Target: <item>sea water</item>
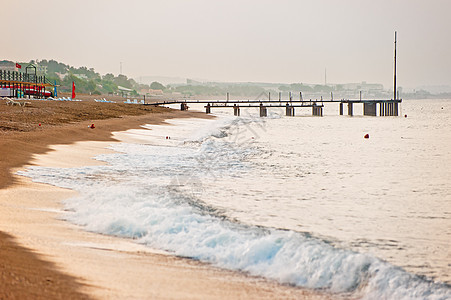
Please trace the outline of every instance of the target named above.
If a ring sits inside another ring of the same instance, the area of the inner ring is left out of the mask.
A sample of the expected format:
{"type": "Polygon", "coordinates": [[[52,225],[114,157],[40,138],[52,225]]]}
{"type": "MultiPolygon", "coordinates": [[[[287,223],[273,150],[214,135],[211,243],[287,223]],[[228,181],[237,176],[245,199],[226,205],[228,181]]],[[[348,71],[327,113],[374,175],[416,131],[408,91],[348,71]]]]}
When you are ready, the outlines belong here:
{"type": "Polygon", "coordinates": [[[231,110],[217,110],[215,119],[187,119],[171,120],[165,125],[146,125],[146,129],[132,130],[116,135],[135,142],[111,144],[115,154],[106,154],[95,157],[108,165],[73,168],[32,167],[20,173],[37,181],[77,190],[81,194],[64,202],[67,212],[64,217],[90,231],[130,238],[137,242],[181,256],[200,260],[217,266],[271,279],[284,283],[352,297],[402,299],[451,299],[451,164],[451,100],[412,100],[403,102],[400,117],[386,117],[338,116],[338,107],[331,105],[325,107],[326,117],[311,117],[308,110],[298,110],[295,117],[286,117],[283,110],[271,108],[267,118],[257,117],[259,111],[241,108],[241,117],[234,117],[231,110]]]}

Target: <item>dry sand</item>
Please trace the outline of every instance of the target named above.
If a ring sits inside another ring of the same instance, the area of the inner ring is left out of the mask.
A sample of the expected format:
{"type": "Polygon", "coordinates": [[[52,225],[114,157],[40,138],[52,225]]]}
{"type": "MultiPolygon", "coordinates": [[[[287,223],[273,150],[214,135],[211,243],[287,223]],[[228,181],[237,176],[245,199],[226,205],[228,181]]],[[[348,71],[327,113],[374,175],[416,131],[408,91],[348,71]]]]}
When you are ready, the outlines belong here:
{"type": "MultiPolygon", "coordinates": [[[[275,299],[306,298],[310,299],[325,298],[325,295],[230,271],[220,270],[209,265],[157,252],[129,240],[86,232],[80,228],[61,219],[62,200],[75,195],[73,191],[42,184],[33,183],[25,177],[13,176],[0,192],[0,299],[80,299],[84,298],[115,299],[275,299]]],[[[105,147],[112,142],[110,131],[136,128],[138,124],[161,122],[163,118],[194,116],[189,114],[167,112],[157,116],[148,115],[101,121],[97,121],[96,130],[87,129],[88,122],[54,128],[58,133],[51,137],[36,130],[28,135],[14,134],[0,141],[0,150],[10,153],[19,152],[21,158],[12,164],[2,160],[2,166],[14,172],[27,162],[34,165],[62,167],[97,164],[91,157],[106,151],[105,147]]],[[[4,172],[0,180],[7,180],[10,172],[4,172]]]]}

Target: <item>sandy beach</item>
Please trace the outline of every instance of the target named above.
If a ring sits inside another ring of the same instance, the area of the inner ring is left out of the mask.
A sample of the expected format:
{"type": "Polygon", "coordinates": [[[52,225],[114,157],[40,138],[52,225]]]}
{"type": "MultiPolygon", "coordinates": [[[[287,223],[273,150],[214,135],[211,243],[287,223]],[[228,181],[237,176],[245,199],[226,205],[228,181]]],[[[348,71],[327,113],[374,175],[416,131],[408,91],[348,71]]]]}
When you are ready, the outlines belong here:
{"type": "MultiPolygon", "coordinates": [[[[235,272],[223,270],[193,260],[181,258],[158,252],[129,240],[86,232],[81,228],[63,220],[61,201],[75,195],[74,191],[63,189],[48,185],[35,183],[28,179],[13,174],[29,165],[60,167],[83,166],[100,163],[91,157],[110,150],[104,149],[114,141],[110,133],[138,127],[144,124],[156,124],[168,118],[189,117],[203,117],[205,115],[187,112],[176,112],[164,109],[158,110],[127,112],[128,106],[117,106],[118,113],[101,120],[88,116],[75,120],[66,120],[46,126],[36,126],[37,119],[29,118],[30,130],[4,130],[1,134],[0,149],[4,155],[1,160],[0,189],[0,293],[0,299],[20,299],[25,298],[44,299],[82,299],[86,298],[103,299],[297,299],[322,299],[328,296],[314,292],[285,285],[235,272]],[[87,127],[95,122],[95,130],[87,127]]],[[[4,108],[1,100],[2,124],[8,123],[9,116],[26,112],[10,111],[17,108],[4,108]]],[[[32,106],[36,115],[46,107],[44,102],[32,106]]],[[[108,104],[93,105],[100,114],[108,104]]]]}

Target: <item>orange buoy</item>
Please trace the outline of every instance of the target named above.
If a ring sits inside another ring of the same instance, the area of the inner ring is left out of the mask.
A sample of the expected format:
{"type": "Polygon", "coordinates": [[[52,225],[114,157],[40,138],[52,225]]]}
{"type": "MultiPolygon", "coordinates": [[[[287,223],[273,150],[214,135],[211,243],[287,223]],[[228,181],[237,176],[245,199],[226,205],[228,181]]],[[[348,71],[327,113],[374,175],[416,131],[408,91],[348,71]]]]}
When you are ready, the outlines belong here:
{"type": "Polygon", "coordinates": [[[41,123],[39,123],[38,126],[41,126],[41,123]]]}
{"type": "Polygon", "coordinates": [[[364,138],[367,139],[369,139],[369,134],[365,134],[364,138]]]}
{"type": "Polygon", "coordinates": [[[88,127],[92,128],[90,129],[94,129],[95,128],[94,124],[90,124],[92,125],[88,127]]]}

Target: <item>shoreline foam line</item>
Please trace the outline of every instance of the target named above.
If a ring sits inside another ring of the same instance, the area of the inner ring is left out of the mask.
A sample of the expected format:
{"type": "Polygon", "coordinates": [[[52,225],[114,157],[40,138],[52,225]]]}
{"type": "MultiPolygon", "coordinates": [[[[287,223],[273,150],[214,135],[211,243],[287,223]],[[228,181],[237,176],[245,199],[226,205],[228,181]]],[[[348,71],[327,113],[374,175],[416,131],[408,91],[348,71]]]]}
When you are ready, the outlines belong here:
{"type": "MultiPolygon", "coordinates": [[[[0,220],[0,225],[3,230],[17,237],[18,243],[36,251],[39,255],[55,264],[58,269],[77,278],[84,284],[82,291],[92,296],[103,299],[112,298],[207,298],[215,299],[234,298],[300,298],[315,299],[327,297],[315,292],[282,285],[262,278],[249,277],[243,274],[222,270],[192,260],[154,253],[147,247],[134,243],[130,240],[86,232],[79,227],[60,219],[61,201],[77,194],[73,191],[56,187],[46,184],[32,183],[30,179],[15,175],[19,183],[11,187],[0,190],[1,203],[0,214],[5,217],[0,220]]],[[[95,142],[80,142],[69,146],[53,146],[54,151],[34,156],[33,164],[63,166],[85,165],[96,155],[105,151],[103,146],[112,142],[99,143],[95,142]],[[74,153],[84,153],[75,160],[74,153]]]]}
{"type": "MultiPolygon", "coordinates": [[[[315,288],[328,289],[332,293],[345,293],[356,289],[360,290],[360,283],[368,281],[369,286],[363,285],[370,298],[375,295],[384,296],[397,294],[409,298],[414,294],[438,296],[447,294],[444,286],[437,285],[406,273],[399,268],[363,254],[332,247],[313,239],[307,238],[295,233],[289,233],[268,229],[267,235],[258,230],[246,230],[202,213],[198,214],[180,201],[173,203],[163,203],[164,207],[159,206],[161,199],[154,203],[144,203],[142,190],[138,194],[142,196],[134,202],[133,193],[122,192],[133,188],[134,184],[142,186],[144,182],[134,182],[140,168],[145,168],[147,177],[145,183],[163,173],[148,173],[155,165],[143,165],[143,161],[156,162],[160,168],[166,166],[166,160],[161,161],[157,158],[167,156],[169,149],[156,146],[157,150],[151,150],[153,146],[121,144],[114,148],[122,153],[104,161],[111,162],[112,169],[98,172],[85,168],[66,173],[62,170],[31,170],[32,176],[40,181],[42,176],[46,177],[42,182],[50,183],[49,178],[60,180],[58,185],[88,190],[81,202],[67,205],[84,218],[80,219],[67,217],[80,225],[88,224],[87,229],[103,233],[130,237],[155,247],[155,239],[159,241],[159,247],[185,257],[191,257],[213,263],[217,266],[246,271],[256,275],[280,280],[286,283],[315,288]],[[149,222],[152,228],[146,227],[136,222],[135,218],[142,221],[140,217],[128,209],[136,206],[152,212],[144,215],[145,222],[149,222]],[[105,184],[93,183],[94,188],[83,182],[85,176],[94,176],[105,184]],[[97,192],[103,187],[110,187],[115,194],[104,195],[97,192]],[[120,212],[108,206],[105,212],[103,207],[119,201],[120,212]],[[112,187],[108,181],[111,176],[115,176],[119,186],[112,187]],[[179,228],[185,228],[181,232],[185,239],[175,239],[179,228]],[[208,235],[213,231],[221,233],[220,239],[216,240],[217,236],[208,235]],[[387,281],[395,280],[397,284],[390,287],[386,287],[387,281]],[[163,229],[157,226],[160,218],[164,219],[163,229]],[[103,214],[94,214],[95,221],[89,211],[99,211],[103,214]],[[98,197],[99,201],[91,205],[90,200],[98,197]],[[271,264],[276,266],[277,270],[265,268],[271,264]],[[146,153],[145,161],[139,158],[142,153],[146,153]],[[116,167],[122,175],[113,173],[116,167]],[[245,256],[246,248],[253,250],[245,256]],[[155,234],[146,235],[156,229],[155,234]],[[209,232],[204,231],[206,224],[209,232]],[[312,266],[312,260],[317,263],[312,266]]],[[[177,161],[190,161],[190,154],[186,157],[180,153],[174,153],[170,151],[177,161]]],[[[158,141],[169,142],[160,135],[156,134],[158,141]]],[[[171,168],[179,169],[178,165],[171,162],[171,168]]],[[[176,128],[167,125],[174,133],[176,128]]],[[[170,171],[166,176],[174,176],[170,171]]]]}

